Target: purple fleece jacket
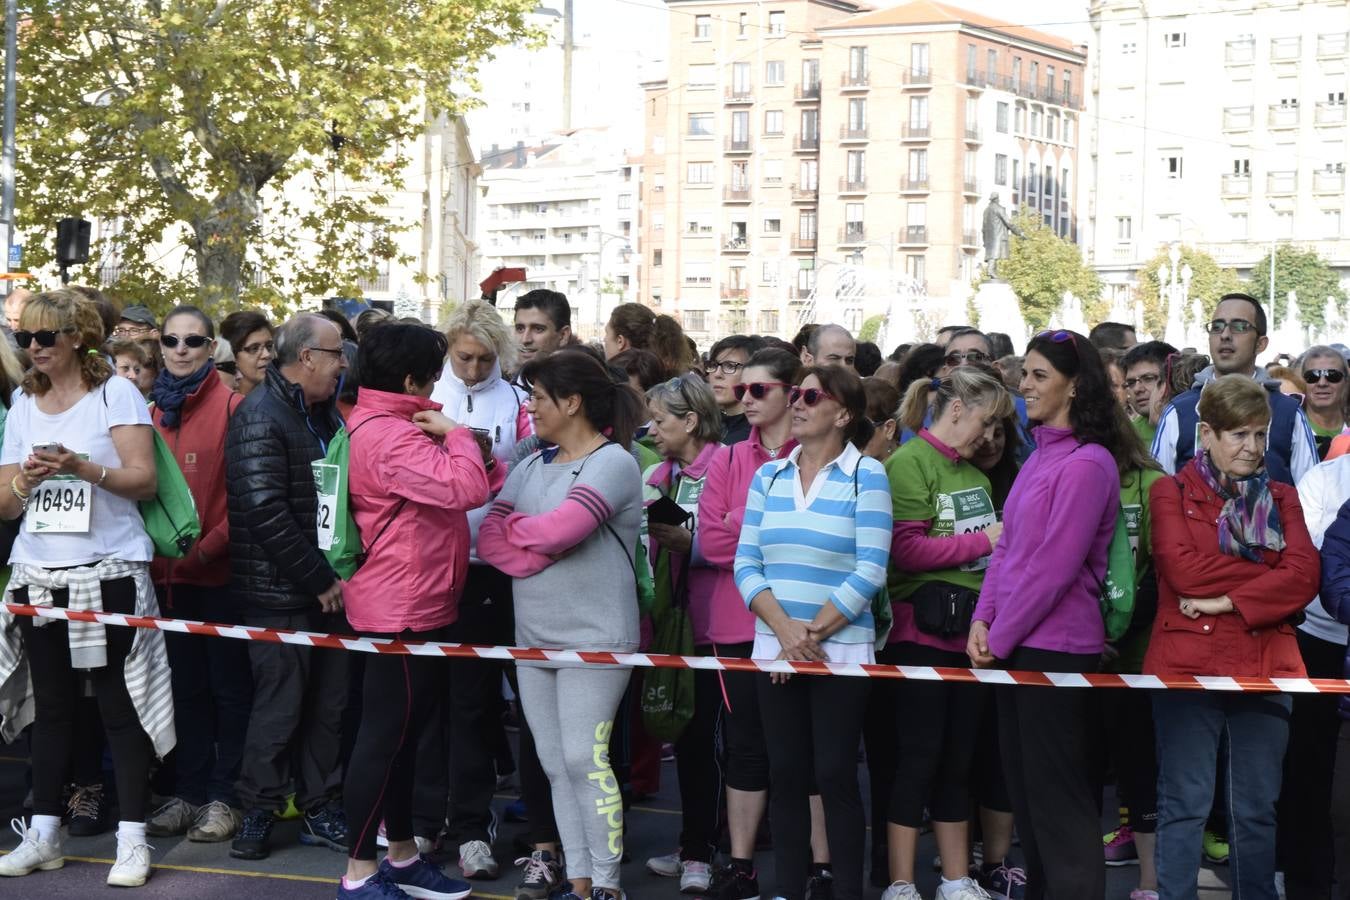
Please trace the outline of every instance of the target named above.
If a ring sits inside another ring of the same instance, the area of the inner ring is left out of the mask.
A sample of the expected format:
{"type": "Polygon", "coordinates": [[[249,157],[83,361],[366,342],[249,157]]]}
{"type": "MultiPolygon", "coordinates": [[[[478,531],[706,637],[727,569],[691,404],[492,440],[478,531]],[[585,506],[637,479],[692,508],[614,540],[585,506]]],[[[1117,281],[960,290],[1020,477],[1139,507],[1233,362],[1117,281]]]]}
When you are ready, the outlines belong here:
{"type": "Polygon", "coordinates": [[[1118,471],[1112,455],[1099,444],[1079,444],[1070,430],[1042,426],[1033,430],[1037,447],[1019,473],[1004,508],[1004,531],[994,550],[973,619],[989,623],[989,649],[998,659],[1007,659],[1019,647],[1079,654],[1096,654],[1104,650],[1105,634],[1099,606],[1099,579],[1105,576],[1108,547],[1116,524],[1120,488],[1118,471]]]}

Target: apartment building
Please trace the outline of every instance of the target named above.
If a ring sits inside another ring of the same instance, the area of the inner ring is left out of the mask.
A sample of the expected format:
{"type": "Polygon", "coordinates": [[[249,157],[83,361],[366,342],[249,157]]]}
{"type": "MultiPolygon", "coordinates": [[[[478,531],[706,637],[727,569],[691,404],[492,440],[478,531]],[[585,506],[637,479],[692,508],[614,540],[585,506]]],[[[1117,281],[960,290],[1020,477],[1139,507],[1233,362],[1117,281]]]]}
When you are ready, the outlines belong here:
{"type": "Polygon", "coordinates": [[[593,128],[556,136],[542,145],[493,148],[483,155],[482,195],[479,201],[483,277],[499,266],[527,268],[528,280],[517,291],[547,288],[565,293],[573,306],[573,331],[585,339],[599,337],[614,305],[637,299],[635,275],[638,261],[637,208],[641,164],[630,162],[623,151],[605,128],[593,128]]]}
{"type": "MultiPolygon", "coordinates": [[[[1062,39],[927,0],[878,11],[840,0],[786,0],[768,5],[704,0],[666,0],[671,13],[670,75],[646,88],[644,296],[679,316],[696,340],[744,330],[790,335],[822,269],[850,265],[914,278],[925,286],[931,305],[962,311],[983,252],[979,225],[992,192],[1010,210],[1025,202],[1063,236],[1077,237],[1074,197],[1085,51],[1062,39]]],[[[846,324],[857,327],[864,317],[884,310],[885,297],[875,297],[878,307],[849,309],[846,324]]]]}
{"type": "Polygon", "coordinates": [[[1350,282],[1350,229],[1348,225],[1346,92],[1350,89],[1350,4],[1339,2],[1234,6],[1214,0],[1156,0],[1147,4],[1114,0],[1092,6],[1091,90],[1097,115],[1093,120],[1085,244],[1089,258],[1116,299],[1132,298],[1136,272],[1162,247],[1177,242],[1197,246],[1244,274],[1271,250],[1272,242],[1291,242],[1316,251],[1350,282]]]}

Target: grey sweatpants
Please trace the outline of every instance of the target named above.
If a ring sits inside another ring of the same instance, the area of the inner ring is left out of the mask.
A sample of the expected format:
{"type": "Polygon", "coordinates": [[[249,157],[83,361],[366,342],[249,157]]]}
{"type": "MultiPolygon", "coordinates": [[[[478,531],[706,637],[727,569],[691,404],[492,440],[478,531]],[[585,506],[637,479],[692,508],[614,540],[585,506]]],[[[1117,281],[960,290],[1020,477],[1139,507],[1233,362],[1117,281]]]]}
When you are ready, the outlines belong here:
{"type": "Polygon", "coordinates": [[[521,704],[536,745],[540,761],[550,781],[556,821],[564,851],[568,878],[591,878],[595,887],[619,888],[620,865],[623,852],[623,809],[619,783],[609,763],[609,743],[616,712],[628,685],[631,670],[614,668],[545,668],[519,663],[517,669],[521,704]]]}

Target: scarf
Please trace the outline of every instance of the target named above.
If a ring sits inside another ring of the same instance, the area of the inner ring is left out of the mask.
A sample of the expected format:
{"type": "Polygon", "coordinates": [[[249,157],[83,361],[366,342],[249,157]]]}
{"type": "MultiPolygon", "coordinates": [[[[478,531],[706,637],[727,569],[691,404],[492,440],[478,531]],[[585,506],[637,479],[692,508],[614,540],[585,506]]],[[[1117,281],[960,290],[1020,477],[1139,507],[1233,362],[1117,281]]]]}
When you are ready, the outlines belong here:
{"type": "Polygon", "coordinates": [[[186,398],[196,391],[208,376],[214,374],[215,366],[213,360],[208,360],[203,366],[194,372],[184,377],[173,376],[166,367],[160,370],[151,391],[151,399],[162,413],[162,421],[165,427],[176,430],[180,425],[182,408],[186,398]]]}
{"type": "Polygon", "coordinates": [[[1225,502],[1218,520],[1218,541],[1220,551],[1227,555],[1240,557],[1255,562],[1262,562],[1261,550],[1283,551],[1285,544],[1278,509],[1271,494],[1269,477],[1264,468],[1246,479],[1234,480],[1216,470],[1213,466],[1208,452],[1203,452],[1195,458],[1195,467],[1205,484],[1225,502]]]}

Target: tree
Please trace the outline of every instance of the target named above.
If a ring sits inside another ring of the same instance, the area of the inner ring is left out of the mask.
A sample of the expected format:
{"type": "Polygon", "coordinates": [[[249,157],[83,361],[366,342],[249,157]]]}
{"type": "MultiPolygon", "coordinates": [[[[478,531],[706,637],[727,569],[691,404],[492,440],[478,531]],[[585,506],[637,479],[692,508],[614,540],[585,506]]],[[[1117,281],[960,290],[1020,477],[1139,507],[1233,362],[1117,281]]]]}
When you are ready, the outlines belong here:
{"type": "MultiPolygon", "coordinates": [[[[1277,322],[1283,322],[1286,314],[1288,292],[1295,291],[1301,323],[1313,326],[1314,333],[1321,331],[1324,324],[1326,298],[1333,297],[1338,306],[1345,303],[1347,296],[1335,271],[1313,250],[1302,250],[1290,244],[1282,244],[1277,247],[1275,257],[1275,282],[1274,319],[1270,324],[1272,330],[1277,322]]],[[[1266,304],[1268,316],[1270,312],[1270,258],[1268,254],[1253,268],[1250,289],[1252,295],[1266,304]]]]}
{"type": "Polygon", "coordinates": [[[867,318],[862,324],[858,332],[857,340],[861,342],[876,342],[880,334],[881,329],[886,319],[886,315],[878,315],[867,318]]]}
{"type": "MultiPolygon", "coordinates": [[[[1220,297],[1227,293],[1248,289],[1234,270],[1223,268],[1207,252],[1185,245],[1179,245],[1180,258],[1177,264],[1178,274],[1185,264],[1191,267],[1190,297],[1200,299],[1203,319],[1208,321],[1220,297]]],[[[1158,276],[1159,267],[1166,265],[1170,268],[1169,248],[1164,246],[1135,273],[1138,289],[1137,295],[1144,307],[1145,331],[1160,337],[1165,333],[1168,310],[1161,298],[1162,291],[1158,276]]],[[[1189,300],[1181,312],[1181,320],[1184,324],[1192,319],[1189,300]]]]}
{"type": "Polygon", "coordinates": [[[1045,328],[1067,291],[1083,301],[1085,313],[1090,320],[1100,316],[1101,281],[1095,272],[1084,264],[1080,250],[1076,245],[1060,237],[1044,224],[1039,215],[1024,208],[1017,215],[1015,223],[1022,232],[1022,236],[1011,235],[1010,257],[997,263],[997,274],[1009,283],[1018,299],[1023,316],[1033,333],[1045,328]]]}
{"type": "Polygon", "coordinates": [[[20,63],[20,223],[36,266],[50,261],[50,234],[56,219],[76,214],[118,223],[121,231],[93,248],[93,263],[116,257],[121,274],[115,289],[126,299],[159,306],[190,298],[211,309],[240,301],[277,307],[286,297],[353,292],[357,278],[375,275],[375,260],[395,257],[394,232],[406,226],[383,211],[387,191],[400,188],[407,144],[439,116],[459,113],[471,102],[454,91],[455,83],[473,89],[476,64],[495,45],[531,35],[524,21],[535,0],[326,0],[321,4],[298,4],[290,0],[35,0],[24,32],[20,63]],[[164,272],[150,254],[162,242],[184,245],[196,271],[164,272]],[[289,285],[276,281],[283,259],[297,272],[289,285]],[[338,183],[370,190],[361,197],[336,194],[338,183]]]}

